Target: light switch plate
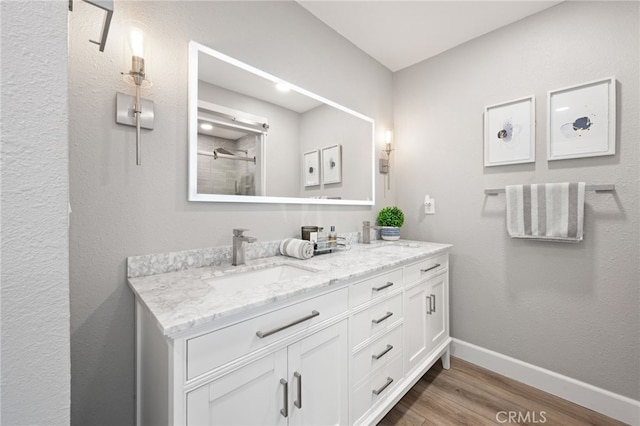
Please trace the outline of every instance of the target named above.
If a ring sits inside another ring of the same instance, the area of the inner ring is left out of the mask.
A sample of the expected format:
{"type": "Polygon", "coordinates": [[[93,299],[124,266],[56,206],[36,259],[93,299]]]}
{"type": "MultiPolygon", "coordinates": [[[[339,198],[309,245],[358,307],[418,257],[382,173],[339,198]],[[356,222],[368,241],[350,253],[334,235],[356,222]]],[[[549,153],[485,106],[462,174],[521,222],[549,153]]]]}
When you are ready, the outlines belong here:
{"type": "Polygon", "coordinates": [[[425,214],[427,215],[431,215],[435,214],[435,199],[430,197],[431,196],[426,195],[425,197],[425,201],[424,205],[425,209],[425,214]]]}

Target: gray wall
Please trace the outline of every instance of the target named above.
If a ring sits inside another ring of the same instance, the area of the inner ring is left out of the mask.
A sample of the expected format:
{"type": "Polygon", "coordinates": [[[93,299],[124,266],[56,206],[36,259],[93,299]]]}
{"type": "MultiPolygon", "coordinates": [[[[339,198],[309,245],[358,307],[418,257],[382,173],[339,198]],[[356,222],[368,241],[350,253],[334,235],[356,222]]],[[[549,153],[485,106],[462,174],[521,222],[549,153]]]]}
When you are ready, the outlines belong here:
{"type": "Polygon", "coordinates": [[[67,2],[10,2],[4,1],[0,3],[1,23],[1,102],[2,107],[1,200],[2,207],[1,232],[1,357],[1,424],[61,425],[69,424],[70,388],[68,233],[68,134],[67,29],[67,2]]]}
{"type": "MultiPolygon", "coordinates": [[[[106,51],[101,54],[87,39],[94,38],[99,26],[88,15],[84,2],[76,2],[69,24],[70,49],[69,68],[70,92],[70,198],[72,209],[70,258],[72,394],[72,423],[78,425],[125,425],[134,423],[134,298],[126,284],[125,261],[127,256],[231,244],[231,228],[245,227],[262,242],[295,235],[303,224],[336,225],[338,232],[359,230],[362,220],[373,220],[380,206],[395,202],[393,190],[384,194],[380,174],[376,207],[357,206],[243,205],[187,202],[187,86],[188,42],[191,38],[376,119],[380,130],[390,126],[392,115],[392,73],[329,29],[294,2],[117,2],[106,51]],[[135,16],[147,25],[154,44],[153,58],[147,64],[154,85],[142,94],[156,103],[155,130],[142,132],[143,165],[135,166],[135,129],[114,124],[115,91],[134,93],[122,80],[120,72],[127,70],[122,51],[122,21],[135,16]]],[[[383,144],[381,134],[377,141],[380,150],[383,144]]]]}
{"type": "Polygon", "coordinates": [[[397,201],[407,214],[403,237],[453,243],[451,278],[452,336],[635,399],[640,399],[640,307],[639,166],[639,11],[637,2],[566,2],[394,74],[394,108],[398,163],[402,164],[397,201]],[[615,75],[617,80],[617,150],[615,156],[546,162],[546,91],[615,75]],[[585,241],[577,245],[510,240],[506,235],[504,195],[486,197],[482,190],[509,184],[570,181],[616,184],[615,194],[587,193],[585,210],[585,241]],[[533,94],[536,98],[536,164],[483,168],[483,107],[533,94]],[[436,216],[424,216],[422,204],[426,193],[436,198],[436,216]]]}

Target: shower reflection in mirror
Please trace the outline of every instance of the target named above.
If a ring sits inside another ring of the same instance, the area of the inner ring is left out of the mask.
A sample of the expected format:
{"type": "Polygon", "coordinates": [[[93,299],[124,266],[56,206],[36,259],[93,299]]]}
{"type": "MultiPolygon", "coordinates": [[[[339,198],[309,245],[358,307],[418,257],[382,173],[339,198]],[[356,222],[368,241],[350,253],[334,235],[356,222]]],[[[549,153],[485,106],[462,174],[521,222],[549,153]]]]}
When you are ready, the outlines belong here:
{"type": "Polygon", "coordinates": [[[269,127],[266,119],[246,113],[206,102],[200,101],[198,116],[198,173],[197,184],[199,193],[210,194],[241,195],[264,195],[263,160],[263,146],[269,127]]]}

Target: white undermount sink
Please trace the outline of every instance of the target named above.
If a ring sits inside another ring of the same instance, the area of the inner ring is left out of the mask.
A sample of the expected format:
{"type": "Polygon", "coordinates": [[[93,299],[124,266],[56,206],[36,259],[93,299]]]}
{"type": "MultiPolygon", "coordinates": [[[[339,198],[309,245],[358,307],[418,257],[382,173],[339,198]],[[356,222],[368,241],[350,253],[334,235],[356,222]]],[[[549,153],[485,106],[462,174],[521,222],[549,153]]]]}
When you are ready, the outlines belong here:
{"type": "Polygon", "coordinates": [[[262,285],[266,285],[278,282],[315,274],[313,270],[292,265],[279,265],[268,267],[261,269],[238,272],[234,272],[210,278],[205,281],[221,290],[229,290],[238,291],[247,289],[262,285]]]}

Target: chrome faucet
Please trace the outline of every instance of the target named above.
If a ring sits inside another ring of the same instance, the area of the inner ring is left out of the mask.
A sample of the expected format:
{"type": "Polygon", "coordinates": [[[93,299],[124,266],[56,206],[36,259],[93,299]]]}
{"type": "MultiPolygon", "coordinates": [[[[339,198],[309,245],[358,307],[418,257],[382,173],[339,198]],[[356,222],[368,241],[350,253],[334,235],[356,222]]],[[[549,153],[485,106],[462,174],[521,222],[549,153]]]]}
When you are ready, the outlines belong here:
{"type": "Polygon", "coordinates": [[[251,243],[257,241],[255,237],[244,236],[243,233],[248,229],[233,229],[232,261],[232,265],[236,266],[241,265],[245,263],[245,257],[244,242],[251,243]]]}
{"type": "Polygon", "coordinates": [[[378,226],[372,226],[369,221],[363,221],[362,239],[362,243],[365,244],[370,244],[371,240],[370,239],[370,230],[373,229],[380,229],[380,227],[378,226]]]}

